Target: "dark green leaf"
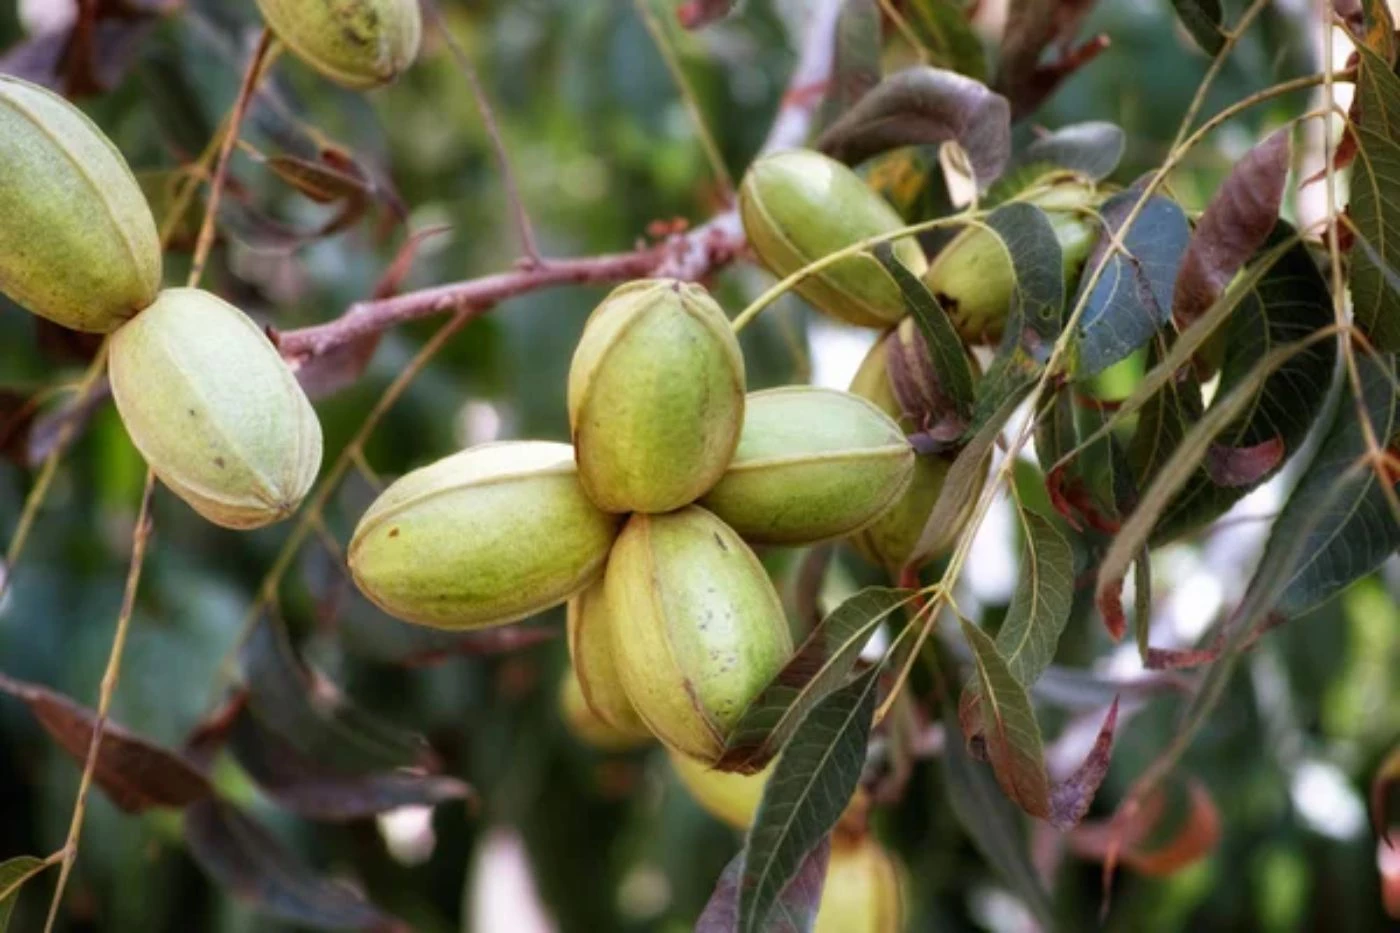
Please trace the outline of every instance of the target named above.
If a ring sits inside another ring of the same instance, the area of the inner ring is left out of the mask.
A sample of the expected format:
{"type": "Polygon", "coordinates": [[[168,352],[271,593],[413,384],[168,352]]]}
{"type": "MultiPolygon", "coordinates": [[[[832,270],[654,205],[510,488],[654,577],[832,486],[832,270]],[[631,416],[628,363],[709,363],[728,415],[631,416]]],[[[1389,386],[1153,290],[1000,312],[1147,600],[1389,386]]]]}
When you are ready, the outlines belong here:
{"type": "Polygon", "coordinates": [[[430,750],[423,738],[403,731],[355,707],[330,681],[303,667],[292,648],[281,620],[266,614],[249,636],[241,655],[249,711],[268,729],[308,757],[348,774],[366,774],[398,767],[415,767],[433,759],[430,750]]]}
{"type": "MultiPolygon", "coordinates": [[[[806,857],[796,875],[785,889],[770,913],[764,933],[810,933],[819,908],[830,856],[830,836],[821,841],[806,857]]],[[[726,866],[695,928],[695,933],[736,933],[739,920],[740,882],[745,856],[741,850],[726,866]]]]}
{"type": "Polygon", "coordinates": [[[185,815],[184,836],[194,858],[209,875],[232,894],[269,916],[319,929],[382,931],[403,929],[347,885],[325,879],[295,859],[265,828],[231,804],[210,798],[189,808],[185,815]]]}
{"type": "Polygon", "coordinates": [[[1104,269],[1086,300],[1074,335],[1070,372],[1075,379],[1084,380],[1103,371],[1145,344],[1170,318],[1175,280],[1189,237],[1189,228],[1182,209],[1166,197],[1152,195],[1127,230],[1120,229],[1142,194],[1136,187],[1109,198],[1101,209],[1105,224],[1119,236],[1128,255],[1111,248],[1107,232],[1102,234],[1085,268],[1085,286],[1091,273],[1103,261],[1104,269]]]}
{"type": "Polygon", "coordinates": [[[984,221],[1006,248],[1012,271],[1013,284],[1002,352],[1008,352],[1013,345],[1019,345],[1037,362],[1045,362],[1062,330],[1065,296],[1062,248],[1048,217],[1039,207],[1023,202],[1014,202],[999,207],[984,221]]]}
{"type": "Polygon", "coordinates": [[[1224,46],[1225,36],[1222,26],[1222,10],[1219,0],[1171,0],[1183,25],[1201,49],[1211,56],[1218,54],[1224,46]]]}
{"type": "MultiPolygon", "coordinates": [[[[1169,540],[1220,516],[1249,491],[1273,475],[1300,448],[1324,406],[1334,366],[1336,348],[1334,340],[1318,340],[1284,361],[1254,392],[1253,397],[1210,444],[1202,467],[1164,513],[1153,536],[1154,544],[1169,540]]],[[[1236,308],[1223,333],[1225,352],[1215,399],[1223,399],[1251,375],[1256,363],[1274,349],[1304,340],[1335,323],[1330,292],[1307,247],[1296,243],[1269,269],[1236,308]]]]}
{"type": "Polygon", "coordinates": [[[1212,306],[1241,268],[1262,248],[1277,222],[1291,160],[1290,127],[1278,131],[1256,146],[1235,165],[1196,224],[1176,281],[1173,316],[1179,329],[1185,329],[1212,306]]]}
{"type": "Polygon", "coordinates": [[[942,758],[944,775],[953,812],[974,844],[1045,930],[1056,930],[1053,906],[1032,860],[1019,813],[1012,807],[986,765],[972,759],[956,736],[959,726],[950,709],[942,719],[948,738],[942,758]]]}
{"type": "Polygon", "coordinates": [[[44,860],[30,856],[18,856],[0,862],[0,933],[6,933],[16,901],[23,885],[48,866],[44,860]]]}
{"type": "Polygon", "coordinates": [[[864,673],[817,704],[797,728],[769,778],[755,820],[747,838],[741,887],[739,931],[748,933],[766,930],[769,916],[784,889],[801,870],[809,853],[827,836],[856,790],[864,762],[878,691],[880,665],[873,665],[864,673]]]}
{"type": "Polygon", "coordinates": [[[1400,269],[1400,202],[1395,193],[1400,182],[1400,80],[1381,56],[1360,44],[1357,89],[1360,118],[1353,130],[1359,152],[1352,173],[1349,213],[1358,241],[1367,242],[1369,249],[1352,249],[1350,283],[1356,324],[1379,350],[1390,352],[1400,350],[1400,293],[1395,288],[1393,270],[1400,269]]]}
{"type": "MultiPolygon", "coordinates": [[[[1317,452],[1298,483],[1275,524],[1245,604],[1259,603],[1260,611],[1270,604],[1286,617],[1293,617],[1327,600],[1354,581],[1372,571],[1400,547],[1400,518],[1392,510],[1386,487],[1393,491],[1399,476],[1376,465],[1364,463],[1367,446],[1350,380],[1343,374],[1341,397],[1317,452]]],[[[1400,395],[1395,390],[1396,364],[1393,356],[1382,363],[1369,356],[1357,354],[1365,408],[1377,441],[1384,446],[1400,436],[1400,395]]]]}
{"type": "Polygon", "coordinates": [[[920,43],[929,54],[930,64],[960,73],[984,82],[987,76],[986,56],[981,43],[969,20],[969,13],[958,0],[911,0],[906,4],[904,14],[920,43]]]}
{"type": "Polygon", "coordinates": [[[1010,119],[1007,101],[975,80],[949,71],[917,66],[887,77],[819,137],[816,148],[852,166],[880,153],[903,146],[956,141],[966,153],[980,187],[987,186],[1002,172],[1010,152],[1010,119]]]}
{"type": "Polygon", "coordinates": [[[1222,397],[1215,400],[1208,411],[1186,434],[1144,492],[1136,508],[1111,543],[1099,568],[1097,590],[1097,598],[1101,606],[1115,602],[1127,570],[1155,533],[1159,521],[1176,494],[1195,474],[1209,447],[1220,434],[1247,412],[1267,379],[1287,363],[1316,346],[1316,341],[1311,346],[1305,343],[1293,343],[1277,347],[1265,355],[1222,397]]]}
{"type": "Polygon", "coordinates": [[[826,617],[764,690],[752,701],[729,736],[724,753],[715,768],[752,773],[762,769],[781,750],[812,707],[845,681],[874,629],[914,595],[909,590],[869,587],[849,598],[826,617]]]}
{"type": "Polygon", "coordinates": [[[1074,569],[1072,549],[1053,523],[1036,512],[1023,508],[1018,510],[1025,538],[1016,589],[996,640],[997,649],[1011,673],[1022,685],[1030,686],[1052,661],[1061,634],[1068,620],[1073,599],[1074,569]]]}
{"type": "Polygon", "coordinates": [[[987,756],[999,784],[1008,797],[1029,814],[1043,818],[1050,816],[1050,789],[1040,731],[1025,687],[1015,678],[993,639],[975,625],[960,617],[963,634],[972,650],[977,694],[977,715],[984,735],[987,756]]]}
{"type": "Polygon", "coordinates": [[[320,761],[306,757],[278,736],[265,728],[244,709],[235,719],[228,733],[228,744],[239,764],[266,794],[280,806],[307,818],[324,821],[343,821],[363,818],[405,805],[431,805],[451,800],[469,798],[473,792],[467,785],[453,778],[404,769],[368,775],[343,775],[320,761]]]}
{"type": "MultiPolygon", "coordinates": [[[[210,796],[214,791],[203,772],[182,755],[137,736],[119,724],[108,720],[103,727],[93,778],[96,783],[119,808],[135,814],[154,807],[183,807],[210,796]]],[[[13,680],[0,675],[0,689],[22,700],[48,733],[80,768],[86,762],[97,718],[94,712],[59,694],[37,685],[13,680]]]]}
{"type": "Polygon", "coordinates": [[[879,83],[881,76],[881,16],[876,0],[844,0],[836,25],[834,58],[829,88],[822,110],[822,123],[828,125],[847,111],[879,83]]]}
{"type": "Polygon", "coordinates": [[[972,369],[963,343],[947,314],[924,283],[895,258],[892,247],[888,244],[880,244],[875,250],[876,257],[891,275],[902,292],[906,307],[914,317],[929,353],[929,359],[939,389],[945,396],[964,427],[971,416],[975,395],[972,369]]]}

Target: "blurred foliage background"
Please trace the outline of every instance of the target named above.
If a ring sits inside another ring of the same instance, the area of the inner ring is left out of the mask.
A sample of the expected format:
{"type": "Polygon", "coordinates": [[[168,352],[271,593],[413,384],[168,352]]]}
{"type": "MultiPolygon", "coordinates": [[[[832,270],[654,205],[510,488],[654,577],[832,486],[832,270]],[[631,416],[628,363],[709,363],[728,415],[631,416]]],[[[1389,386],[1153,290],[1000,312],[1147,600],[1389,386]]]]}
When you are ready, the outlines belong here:
{"type": "MultiPolygon", "coordinates": [[[[608,756],[581,746],[564,731],[555,700],[567,653],[562,636],[510,653],[422,658],[442,646],[370,609],[330,578],[326,552],[313,538],[282,588],[282,606],[303,656],[369,711],[428,738],[450,773],[470,782],[480,799],[439,805],[431,815],[326,826],[273,807],[226,761],[216,771],[221,786],[319,872],[348,880],[416,930],[679,931],[691,927],[738,839],[684,796],[658,750],[608,756]],[[531,919],[531,887],[551,928],[531,919]]],[[[1119,872],[1107,930],[1361,931],[1386,929],[1364,803],[1367,781],[1400,733],[1400,582],[1393,559],[1382,573],[1269,637],[1240,667],[1219,710],[1180,770],[1200,779],[1221,814],[1221,842],[1207,857],[1166,878],[1119,872]]],[[[655,220],[706,218],[720,195],[671,77],[631,3],[558,0],[444,1],[444,12],[487,84],[545,252],[562,257],[630,248],[655,220]]],[[[393,179],[412,228],[451,227],[424,244],[405,288],[451,281],[509,267],[519,253],[500,174],[463,75],[431,30],[421,62],[393,86],[363,97],[332,86],[289,57],[277,66],[274,89],[289,112],[393,179]]],[[[0,671],[94,704],[120,601],[144,467],[109,406],[102,407],[65,458],[0,613],[0,671]]],[[[116,720],[161,743],[179,746],[218,700],[219,666],[288,528],[236,534],[207,525],[171,495],[157,492],[154,536],[114,711],[116,720]]],[[[510,301],[462,330],[418,377],[365,447],[374,470],[391,477],[462,446],[496,437],[567,438],[564,386],[572,346],[603,289],[561,288],[510,301]]],[[[234,163],[241,194],[224,220],[238,234],[218,251],[204,283],[280,329],[326,320],[369,293],[403,239],[381,206],[349,231],[288,246],[286,228],[313,229],[335,212],[301,198],[245,152],[234,163]]],[[[233,98],[257,18],[252,1],[190,0],[187,12],[155,24],[120,83],[82,103],[140,171],[166,172],[199,153],[233,98]]],[[[123,814],[94,792],[61,930],[290,931],[211,884],[183,847],[178,813],[123,814]]],[[[1165,0],[1103,0],[1083,30],[1109,34],[1112,47],[1064,86],[1032,120],[1047,128],[1082,119],[1113,120],[1128,130],[1129,151],[1115,178],[1127,182],[1162,158],[1208,61],[1183,36],[1165,0]]],[[[938,757],[916,763],[903,799],[879,812],[875,826],[906,867],[910,930],[1028,930],[1028,919],[952,812],[938,757]]],[[[730,172],[737,178],[764,137],[792,62],[801,1],[749,0],[740,15],[695,35],[669,29],[730,172]]],[[[0,700],[0,856],[48,853],[63,843],[79,771],[15,701],[0,700]]],[[[851,372],[863,338],[810,325],[808,310],[791,297],[743,335],[752,388],[851,372]]],[[[1318,11],[1295,0],[1271,8],[1239,48],[1209,97],[1207,112],[1276,81],[1320,68],[1318,11]]],[[[71,346],[40,340],[34,319],[0,300],[0,387],[17,392],[70,388],[84,364],[71,346]]],[[[424,322],[387,334],[363,379],[318,404],[330,456],[340,450],[438,322],[424,322]]],[[[1200,207],[1237,156],[1307,97],[1261,107],[1198,150],[1171,183],[1186,204],[1200,207]]],[[[1181,698],[1156,695],[1121,729],[1110,778],[1091,816],[1103,817],[1173,733],[1181,698]]],[[[1066,929],[1091,929],[1100,905],[1100,864],[1056,855],[1057,842],[1035,832],[1031,849],[1054,869],[1053,897],[1066,929]]],[[[1061,642],[1060,667],[1123,673],[1086,596],[1061,642]]],[[[1171,549],[1163,592],[1211,586],[1212,555],[1191,542],[1171,549]]],[[[12,530],[36,471],[19,456],[0,465],[0,529],[12,530]]],[[[731,314],[767,280],[741,265],[710,283],[731,314]]],[[[0,4],[0,48],[19,44],[46,3],[0,4]]],[[[327,520],[341,542],[370,492],[352,475],[327,520]]],[[[25,888],[12,928],[40,929],[54,872],[25,888]]],[[[286,144],[287,123],[258,109],[246,137],[257,148],[286,144]]],[[[872,569],[841,553],[838,578],[847,587],[878,580],[872,569]]],[[[977,559],[1012,567],[1013,542],[992,537],[977,559]]],[[[980,592],[987,613],[1000,612],[1010,588],[990,584],[980,592]]],[[[1075,721],[1074,704],[1048,713],[1049,733],[1075,721]]],[[[766,555],[783,582],[795,555],[766,555]]],[[[562,609],[535,623],[561,632],[562,609]]],[[[1214,547],[1258,547],[1248,535],[1214,547]]],[[[167,279],[184,274],[177,253],[167,279]]]]}

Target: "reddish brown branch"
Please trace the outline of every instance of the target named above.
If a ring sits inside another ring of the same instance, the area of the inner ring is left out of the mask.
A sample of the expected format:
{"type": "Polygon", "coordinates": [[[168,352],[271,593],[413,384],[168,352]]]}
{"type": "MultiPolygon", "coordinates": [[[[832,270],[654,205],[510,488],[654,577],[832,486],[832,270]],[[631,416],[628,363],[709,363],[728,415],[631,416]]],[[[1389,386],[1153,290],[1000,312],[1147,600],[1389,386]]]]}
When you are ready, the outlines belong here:
{"type": "MultiPolygon", "coordinates": [[[[531,263],[528,258],[515,270],[416,291],[388,299],[359,302],[330,323],[280,333],[277,341],[284,356],[296,365],[405,322],[461,309],[471,309],[472,316],[484,313],[502,301],[526,293],[562,285],[615,283],[646,276],[664,276],[691,280],[702,279],[733,260],[745,244],[736,209],[731,208],[685,234],[629,252],[531,263]]],[[[821,95],[809,93],[811,88],[826,86],[833,65],[835,27],[841,4],[840,0],[814,1],[805,42],[762,151],[767,152],[800,145],[807,138],[821,95]]]]}

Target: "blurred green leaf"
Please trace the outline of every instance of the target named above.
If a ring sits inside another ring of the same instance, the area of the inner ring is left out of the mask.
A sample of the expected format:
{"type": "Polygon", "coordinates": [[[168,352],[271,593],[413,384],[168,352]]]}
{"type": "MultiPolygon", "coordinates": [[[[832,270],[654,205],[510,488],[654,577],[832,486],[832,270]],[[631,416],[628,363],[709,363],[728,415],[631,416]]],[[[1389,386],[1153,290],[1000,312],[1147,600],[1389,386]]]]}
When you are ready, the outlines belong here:
{"type": "Polygon", "coordinates": [[[753,773],[760,770],[781,751],[815,705],[840,686],[854,666],[871,635],[895,610],[909,602],[913,594],[908,590],[868,587],[843,602],[820,623],[789,661],[749,705],[727,739],[724,753],[716,767],[721,770],[753,773]]]}
{"type": "Polygon", "coordinates": [[[1219,53],[1224,46],[1225,34],[1222,25],[1222,11],[1220,0],[1172,0],[1172,4],[1182,24],[1201,49],[1209,55],[1213,56],[1219,53]]]}
{"type": "Polygon", "coordinates": [[[43,870],[48,865],[44,860],[29,856],[18,856],[0,862],[0,933],[7,931],[13,910],[21,889],[25,883],[43,870]]]}
{"type": "Polygon", "coordinates": [[[774,767],[746,842],[740,893],[739,933],[756,933],[767,929],[768,918],[783,891],[802,869],[810,852],[827,836],[854,793],[863,767],[879,685],[880,665],[875,665],[813,707],[794,733],[774,767]]]}
{"type": "Polygon", "coordinates": [[[996,640],[997,650],[1013,676],[1023,685],[1033,684],[1053,659],[1058,642],[1070,614],[1074,587],[1073,554],[1069,544],[1049,520],[1029,509],[1017,508],[1024,537],[1024,543],[1016,588],[996,640]]]}
{"type": "Polygon", "coordinates": [[[984,83],[987,77],[986,55],[981,43],[969,20],[969,11],[957,0],[908,0],[905,6],[904,14],[920,44],[928,54],[930,64],[960,73],[984,83]]]}

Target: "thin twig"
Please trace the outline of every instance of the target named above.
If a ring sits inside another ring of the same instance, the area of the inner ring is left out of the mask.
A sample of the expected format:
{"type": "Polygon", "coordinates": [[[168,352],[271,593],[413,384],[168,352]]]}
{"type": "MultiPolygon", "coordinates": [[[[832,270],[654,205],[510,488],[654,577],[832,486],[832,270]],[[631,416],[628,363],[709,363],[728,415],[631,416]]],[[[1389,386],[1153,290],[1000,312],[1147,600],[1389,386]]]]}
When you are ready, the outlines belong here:
{"type": "Polygon", "coordinates": [[[492,106],[474,66],[448,27],[435,0],[425,0],[423,6],[444,40],[455,60],[470,84],[474,99],[492,143],[519,234],[526,267],[539,266],[543,260],[528,212],[492,106]]]}
{"type": "Polygon", "coordinates": [[[154,487],[154,475],[148,468],[137,519],[132,538],[132,551],[121,609],[106,667],[101,683],[95,721],[75,802],[67,838],[63,847],[60,873],[52,898],[44,933],[52,933],[68,878],[77,855],[86,808],[86,802],[90,791],[113,695],[119,679],[125,644],[132,617],[147,545],[152,529],[150,510],[154,487]]]}
{"type": "Polygon", "coordinates": [[[213,244],[217,211],[232,152],[246,111],[262,72],[262,64],[273,40],[270,30],[263,29],[254,52],[248,64],[224,134],[210,188],[208,205],[197,237],[187,287],[195,287],[201,279],[208,256],[213,244]]]}
{"type": "Polygon", "coordinates": [[[693,89],[686,76],[669,36],[650,5],[651,0],[633,0],[634,7],[642,20],[677,87],[713,173],[723,187],[726,202],[732,200],[736,188],[714,138],[709,129],[693,89]]]}
{"type": "MultiPolygon", "coordinates": [[[[279,347],[293,366],[371,334],[379,333],[406,322],[466,308],[479,315],[507,298],[561,285],[615,283],[648,276],[700,280],[729,263],[742,251],[745,240],[736,209],[728,209],[684,234],[629,252],[543,262],[539,265],[411,292],[388,299],[355,303],[339,318],[323,324],[279,334],[279,347]]],[[[813,0],[808,30],[800,55],[760,154],[798,146],[805,140],[833,66],[835,28],[842,0],[813,0]]]]}

